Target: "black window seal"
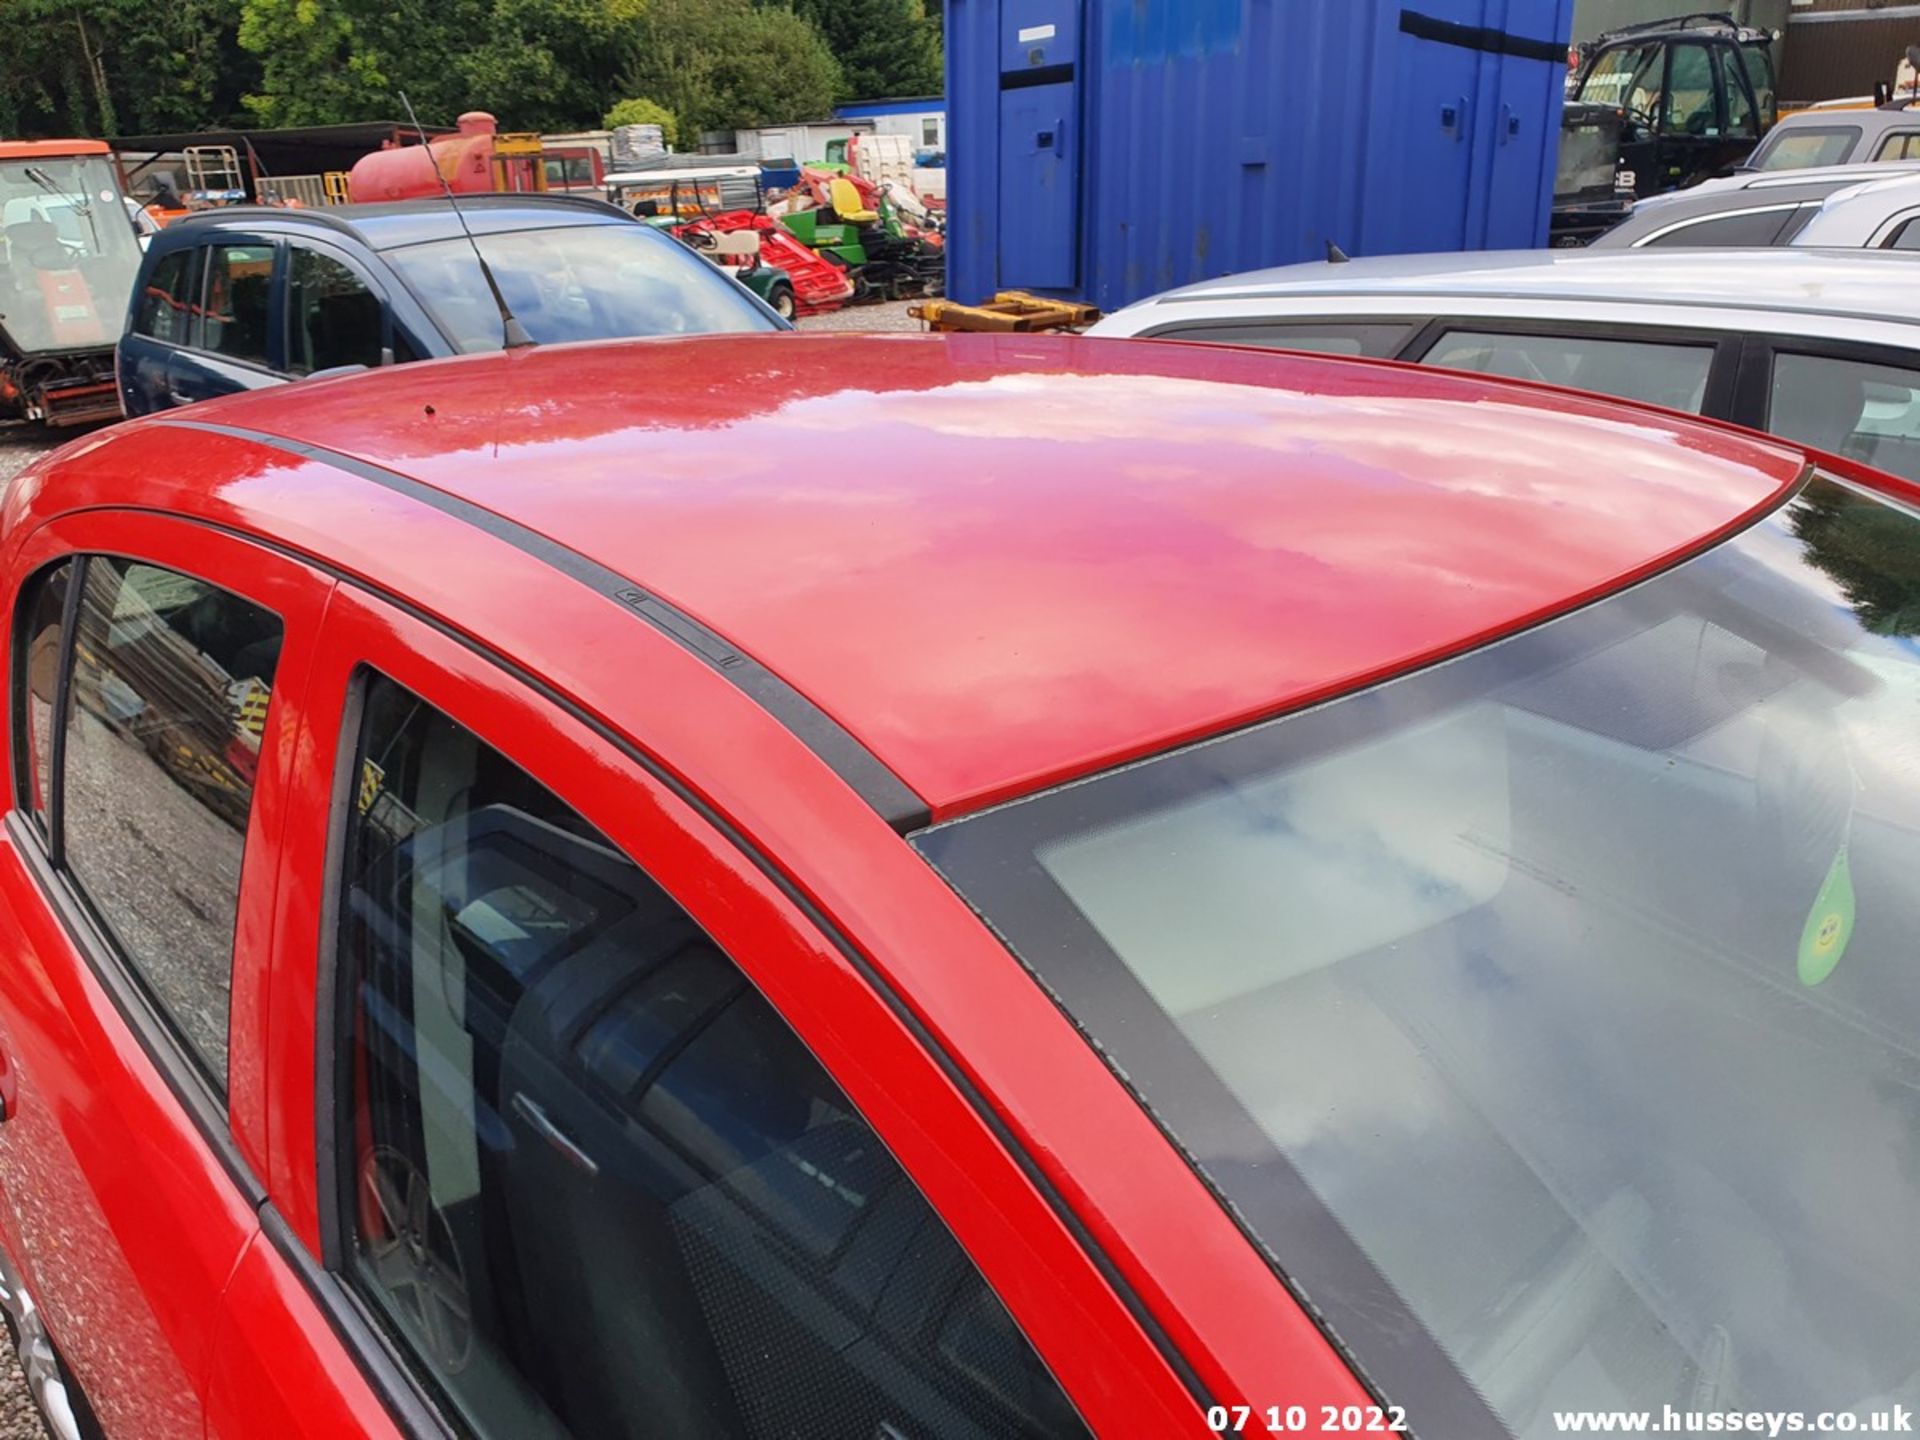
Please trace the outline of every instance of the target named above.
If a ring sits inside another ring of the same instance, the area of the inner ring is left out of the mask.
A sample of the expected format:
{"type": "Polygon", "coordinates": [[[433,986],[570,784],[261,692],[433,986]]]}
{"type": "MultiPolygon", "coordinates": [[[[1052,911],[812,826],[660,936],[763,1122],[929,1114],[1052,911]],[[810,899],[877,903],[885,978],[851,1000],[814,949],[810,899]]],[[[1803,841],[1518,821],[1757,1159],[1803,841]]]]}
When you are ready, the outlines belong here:
{"type": "Polygon", "coordinates": [[[226,436],[324,464],[426,505],[510,545],[562,575],[616,603],[702,661],[754,701],[824,762],[892,827],[902,834],[927,822],[929,804],[853,734],[781,676],[718,632],[629,577],[496,511],[383,466],[318,445],[247,428],[166,416],[157,417],[156,423],[226,436]]]}
{"type": "Polygon", "coordinates": [[[302,1285],[353,1362],[377,1394],[398,1429],[415,1440],[461,1440],[465,1427],[457,1427],[411,1370],[396,1354],[384,1328],[343,1276],[315,1261],[272,1200],[264,1197],[256,1204],[261,1232],[302,1285]]]}
{"type": "Polygon", "coordinates": [[[69,642],[77,618],[79,593],[84,582],[85,555],[66,555],[42,565],[16,593],[16,608],[12,628],[14,662],[10,679],[13,692],[11,710],[14,762],[14,807],[28,820],[30,828],[48,848],[58,865],[62,851],[57,799],[65,745],[63,722],[74,648],[69,642]],[[49,699],[50,711],[47,741],[48,781],[46,794],[42,796],[45,818],[36,813],[31,798],[38,778],[33,769],[35,758],[31,743],[29,626],[31,618],[18,599],[30,588],[45,584],[63,567],[69,567],[68,592],[63,598],[54,689],[49,699]]]}

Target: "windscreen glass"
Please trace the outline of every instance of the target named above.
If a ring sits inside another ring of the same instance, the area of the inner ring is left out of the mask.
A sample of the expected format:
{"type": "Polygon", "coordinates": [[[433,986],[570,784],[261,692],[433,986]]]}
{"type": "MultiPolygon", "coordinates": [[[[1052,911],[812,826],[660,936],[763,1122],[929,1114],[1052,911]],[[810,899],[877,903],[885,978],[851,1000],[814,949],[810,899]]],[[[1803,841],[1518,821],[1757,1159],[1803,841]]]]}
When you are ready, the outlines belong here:
{"type": "MultiPolygon", "coordinates": [[[[673,239],[629,222],[482,235],[477,242],[512,312],[536,343],[653,336],[753,332],[778,330],[782,326],[735,281],[673,239]]],[[[466,352],[502,349],[502,322],[468,240],[463,237],[397,248],[386,253],[396,270],[460,351],[466,352]]]]}
{"type": "Polygon", "coordinates": [[[1556,1410],[1860,1411],[1912,1400],[1920,1371],[1920,962],[1920,517],[1837,483],[1817,482],[1770,521],[1652,581],[1471,655],[1326,705],[920,833],[914,842],[1039,975],[1420,1434],[1554,1436],[1556,1410]]]}
{"type": "Polygon", "coordinates": [[[142,256],[114,171],[106,155],[0,160],[0,325],[16,347],[27,353],[110,346],[120,333],[142,256]]]}

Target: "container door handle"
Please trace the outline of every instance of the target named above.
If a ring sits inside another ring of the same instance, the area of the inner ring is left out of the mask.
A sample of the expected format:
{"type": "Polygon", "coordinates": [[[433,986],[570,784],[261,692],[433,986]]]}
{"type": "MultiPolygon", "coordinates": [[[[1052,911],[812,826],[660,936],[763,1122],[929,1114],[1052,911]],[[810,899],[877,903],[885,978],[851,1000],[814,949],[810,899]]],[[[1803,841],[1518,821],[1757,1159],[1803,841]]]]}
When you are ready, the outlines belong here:
{"type": "Polygon", "coordinates": [[[1465,130],[1465,118],[1468,102],[1464,95],[1452,102],[1443,104],[1440,109],[1440,126],[1443,132],[1450,134],[1457,140],[1463,138],[1465,130]]]}
{"type": "Polygon", "coordinates": [[[1520,130],[1520,119],[1511,106],[1502,104],[1501,111],[1500,143],[1503,145],[1517,138],[1520,130]]]}
{"type": "Polygon", "coordinates": [[[1064,155],[1064,119],[1056,118],[1051,123],[1051,128],[1041,130],[1036,133],[1036,149],[1044,151],[1050,151],[1057,156],[1064,155]]]}

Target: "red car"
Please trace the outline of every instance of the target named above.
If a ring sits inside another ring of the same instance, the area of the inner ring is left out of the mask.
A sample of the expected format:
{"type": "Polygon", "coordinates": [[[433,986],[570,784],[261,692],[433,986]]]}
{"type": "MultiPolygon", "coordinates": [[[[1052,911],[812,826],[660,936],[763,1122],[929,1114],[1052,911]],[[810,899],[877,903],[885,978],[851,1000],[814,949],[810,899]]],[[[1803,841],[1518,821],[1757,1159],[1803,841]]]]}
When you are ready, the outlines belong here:
{"type": "Polygon", "coordinates": [[[1708,423],[1545,389],[1416,369],[1199,346],[1012,336],[715,338],[511,352],[264,392],[113,427],[17,478],[3,504],[13,798],[0,856],[0,1220],[6,1308],[56,1432],[132,1440],[474,1436],[916,1440],[1298,1434],[1549,1435],[1568,1410],[1887,1412],[1920,1376],[1920,647],[1920,516],[1902,483],[1708,423]]]}

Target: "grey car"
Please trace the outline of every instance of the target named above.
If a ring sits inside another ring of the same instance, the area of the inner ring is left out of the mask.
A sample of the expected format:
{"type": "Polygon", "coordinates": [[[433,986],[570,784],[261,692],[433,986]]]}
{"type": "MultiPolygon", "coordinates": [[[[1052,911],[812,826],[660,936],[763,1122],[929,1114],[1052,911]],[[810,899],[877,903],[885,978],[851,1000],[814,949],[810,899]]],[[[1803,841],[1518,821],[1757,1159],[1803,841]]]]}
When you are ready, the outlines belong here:
{"type": "Polygon", "coordinates": [[[1904,99],[1876,108],[1848,109],[1812,109],[1785,116],[1774,126],[1748,159],[1746,170],[1779,171],[1855,163],[1871,163],[1920,158],[1920,107],[1904,99]]]}
{"type": "Polygon", "coordinates": [[[1770,246],[1791,243],[1829,198],[1868,183],[1897,176],[1920,178],[1920,160],[1890,164],[1849,165],[1777,172],[1745,172],[1639,202],[1629,217],[1591,242],[1597,248],[1770,246]]]}
{"type": "Polygon", "coordinates": [[[1782,249],[1556,250],[1390,257],[1294,266],[1215,279],[1140,302],[1103,319],[1090,334],[1222,343],[1380,357],[1554,383],[1733,421],[1848,456],[1907,478],[1920,480],[1920,297],[1910,257],[1896,252],[1782,249]]]}

